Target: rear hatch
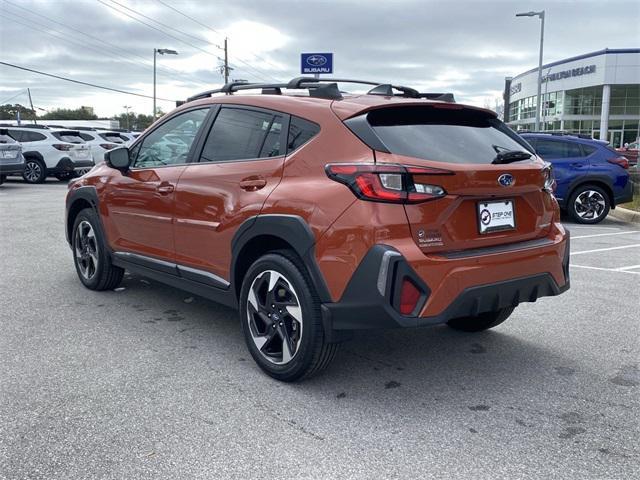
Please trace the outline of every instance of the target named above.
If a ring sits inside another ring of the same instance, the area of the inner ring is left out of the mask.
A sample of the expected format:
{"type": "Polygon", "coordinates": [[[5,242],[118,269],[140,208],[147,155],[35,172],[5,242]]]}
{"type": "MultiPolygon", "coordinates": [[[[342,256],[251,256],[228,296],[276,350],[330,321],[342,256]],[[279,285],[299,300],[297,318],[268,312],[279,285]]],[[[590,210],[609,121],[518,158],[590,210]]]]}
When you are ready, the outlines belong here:
{"type": "Polygon", "coordinates": [[[550,171],[547,165],[535,155],[531,146],[488,111],[449,103],[431,103],[420,105],[403,105],[376,109],[345,122],[348,126],[360,123],[360,128],[351,129],[374,149],[377,164],[396,164],[432,168],[434,172],[414,170],[411,188],[418,192],[442,192],[440,198],[418,203],[406,203],[405,209],[415,242],[425,253],[477,249],[544,238],[549,232],[555,208],[550,192],[550,171]],[[372,136],[363,136],[362,124],[365,119],[372,136]]]}
{"type": "Polygon", "coordinates": [[[92,160],[91,149],[81,136],[79,131],[75,130],[61,130],[59,131],[52,132],[53,136],[64,143],[52,145],[57,149],[69,152],[69,157],[73,160],[81,161],[92,160]]]}

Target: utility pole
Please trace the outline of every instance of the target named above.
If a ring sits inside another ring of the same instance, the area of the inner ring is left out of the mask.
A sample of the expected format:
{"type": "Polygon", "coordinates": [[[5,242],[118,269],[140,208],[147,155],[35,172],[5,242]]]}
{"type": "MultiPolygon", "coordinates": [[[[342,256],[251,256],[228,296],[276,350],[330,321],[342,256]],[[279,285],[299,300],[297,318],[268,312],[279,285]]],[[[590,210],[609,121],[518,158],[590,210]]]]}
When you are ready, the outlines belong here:
{"type": "Polygon", "coordinates": [[[129,130],[129,108],[130,110],[131,106],[126,106],[126,105],[122,107],[126,110],[126,129],[129,130]]]}
{"type": "Polygon", "coordinates": [[[224,65],[223,67],[224,71],[224,75],[225,85],[230,82],[229,81],[229,71],[230,71],[228,63],[228,40],[225,36],[224,43],[224,65]]]}
{"type": "Polygon", "coordinates": [[[34,123],[37,124],[37,114],[35,109],[34,108],[31,95],[30,90],[31,89],[27,88],[29,101],[30,103],[31,109],[33,113],[34,117],[34,123]]]}

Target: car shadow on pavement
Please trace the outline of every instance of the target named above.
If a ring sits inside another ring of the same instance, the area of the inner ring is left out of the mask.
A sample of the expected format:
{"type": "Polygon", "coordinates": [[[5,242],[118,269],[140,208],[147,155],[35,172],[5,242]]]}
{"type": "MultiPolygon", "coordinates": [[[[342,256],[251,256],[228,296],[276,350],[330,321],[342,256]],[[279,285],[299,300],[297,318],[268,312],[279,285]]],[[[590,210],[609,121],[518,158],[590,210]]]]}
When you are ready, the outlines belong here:
{"type": "MultiPolygon", "coordinates": [[[[573,362],[561,353],[530,341],[517,334],[517,322],[525,321],[524,315],[517,312],[507,322],[493,330],[474,334],[458,332],[443,326],[409,329],[366,331],[356,332],[353,339],[343,344],[331,366],[318,376],[285,387],[305,394],[337,399],[358,397],[368,404],[372,390],[384,395],[392,390],[401,391],[405,399],[412,396],[423,400],[429,396],[474,396],[474,391],[483,393],[508,389],[535,389],[536,382],[559,383],[558,389],[574,374],[573,362]]],[[[194,355],[224,356],[242,370],[242,375],[252,379],[256,388],[284,388],[281,384],[261,373],[246,349],[236,311],[209,301],[136,276],[130,276],[125,279],[126,295],[135,295],[139,300],[141,292],[146,298],[145,303],[168,305],[175,305],[164,310],[166,323],[160,322],[158,326],[168,332],[180,321],[180,331],[192,337],[198,345],[194,355]]]]}

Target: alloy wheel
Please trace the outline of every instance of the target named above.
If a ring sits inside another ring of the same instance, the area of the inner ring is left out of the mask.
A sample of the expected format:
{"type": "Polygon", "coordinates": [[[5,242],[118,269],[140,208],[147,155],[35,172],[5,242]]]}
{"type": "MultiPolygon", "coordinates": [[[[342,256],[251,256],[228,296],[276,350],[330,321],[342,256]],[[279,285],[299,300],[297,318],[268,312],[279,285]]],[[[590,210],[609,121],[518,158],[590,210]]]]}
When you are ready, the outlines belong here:
{"type": "Polygon", "coordinates": [[[279,365],[284,365],[291,361],[298,352],[303,332],[302,311],[299,299],[290,281],[282,274],[273,270],[266,270],[257,275],[249,288],[247,306],[246,318],[254,345],[263,357],[272,363],[279,365]]]}
{"type": "Polygon", "coordinates": [[[24,178],[29,182],[33,183],[37,182],[42,174],[42,169],[39,163],[32,161],[28,161],[25,166],[24,173],[24,178]]]}
{"type": "Polygon", "coordinates": [[[594,220],[602,216],[606,208],[606,203],[605,199],[598,191],[592,190],[586,190],[577,196],[574,202],[574,210],[578,216],[586,220],[594,220]]]}
{"type": "Polygon", "coordinates": [[[76,261],[82,277],[90,281],[96,274],[98,267],[98,248],[97,241],[94,230],[90,223],[84,220],[79,223],[76,231],[75,250],[76,261]]]}

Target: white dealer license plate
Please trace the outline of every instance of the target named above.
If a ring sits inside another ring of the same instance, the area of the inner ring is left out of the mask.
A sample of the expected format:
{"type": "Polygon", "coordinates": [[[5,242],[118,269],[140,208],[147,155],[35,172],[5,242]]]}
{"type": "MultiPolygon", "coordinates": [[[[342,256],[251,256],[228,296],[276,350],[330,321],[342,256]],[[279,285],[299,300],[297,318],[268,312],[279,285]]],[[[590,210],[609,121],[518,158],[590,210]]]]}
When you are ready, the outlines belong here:
{"type": "Polygon", "coordinates": [[[496,201],[479,202],[477,205],[479,230],[481,234],[489,233],[494,231],[507,230],[515,228],[515,217],[512,200],[502,200],[496,201]]]}

